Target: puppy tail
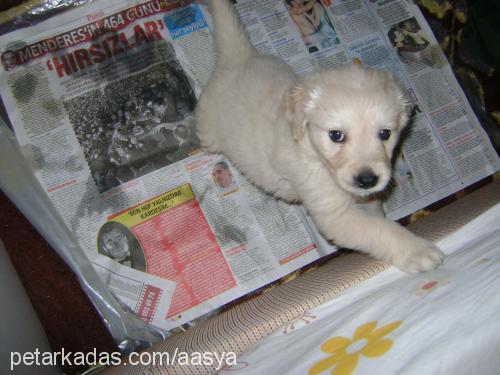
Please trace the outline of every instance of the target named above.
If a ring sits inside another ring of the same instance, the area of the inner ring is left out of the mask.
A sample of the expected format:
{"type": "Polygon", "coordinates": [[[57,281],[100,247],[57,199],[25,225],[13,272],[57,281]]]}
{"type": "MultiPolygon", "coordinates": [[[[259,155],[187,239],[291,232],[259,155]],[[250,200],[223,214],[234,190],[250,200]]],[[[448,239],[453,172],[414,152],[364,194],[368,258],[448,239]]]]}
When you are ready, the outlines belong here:
{"type": "Polygon", "coordinates": [[[236,64],[241,63],[257,53],[251,44],[234,6],[227,0],[209,0],[209,8],[214,24],[214,33],[217,55],[220,63],[229,64],[236,64]]]}

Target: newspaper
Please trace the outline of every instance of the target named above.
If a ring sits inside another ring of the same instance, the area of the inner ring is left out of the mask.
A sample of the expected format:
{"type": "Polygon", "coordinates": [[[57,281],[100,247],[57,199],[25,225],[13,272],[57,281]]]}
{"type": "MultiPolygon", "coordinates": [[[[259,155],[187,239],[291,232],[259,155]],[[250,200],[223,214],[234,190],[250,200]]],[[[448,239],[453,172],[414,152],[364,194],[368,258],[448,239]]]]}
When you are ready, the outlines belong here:
{"type": "MultiPolygon", "coordinates": [[[[1,68],[0,73],[1,95],[15,135],[39,182],[105,283],[120,301],[145,321],[166,330],[178,327],[336,250],[322,238],[302,208],[273,198],[254,187],[224,156],[204,153],[196,137],[193,110],[216,62],[209,13],[203,2],[154,0],[102,0],[66,12],[44,22],[0,37],[1,68]]],[[[413,123],[395,163],[395,185],[384,206],[388,217],[401,218],[499,170],[499,159],[466,100],[425,20],[414,3],[402,0],[291,0],[240,0],[234,2],[254,46],[263,53],[281,56],[298,74],[351,62],[393,71],[414,99],[413,123]]]]}

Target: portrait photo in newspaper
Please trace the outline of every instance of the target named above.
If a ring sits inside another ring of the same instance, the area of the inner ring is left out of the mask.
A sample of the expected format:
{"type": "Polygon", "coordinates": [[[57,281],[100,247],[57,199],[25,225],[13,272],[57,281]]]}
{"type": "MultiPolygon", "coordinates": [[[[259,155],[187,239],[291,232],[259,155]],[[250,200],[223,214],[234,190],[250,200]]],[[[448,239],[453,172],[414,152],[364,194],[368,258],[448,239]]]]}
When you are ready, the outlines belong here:
{"type": "Polygon", "coordinates": [[[97,249],[100,254],[108,257],[121,264],[143,272],[147,271],[145,256],[139,241],[131,231],[121,223],[110,221],[102,225],[98,233],[97,240],[97,249]]]}
{"type": "Polygon", "coordinates": [[[226,161],[222,160],[215,163],[212,171],[212,175],[214,182],[218,189],[220,195],[224,196],[230,194],[239,190],[239,188],[234,175],[230,167],[226,161]]]}
{"type": "Polygon", "coordinates": [[[192,113],[196,100],[188,81],[179,67],[169,61],[157,65],[127,78],[110,83],[103,90],[97,89],[63,102],[75,133],[89,166],[94,180],[100,193],[177,161],[184,159],[192,152],[201,148],[194,132],[194,123],[192,113]]]}
{"type": "Polygon", "coordinates": [[[307,47],[309,52],[313,53],[339,44],[339,40],[337,34],[324,6],[320,0],[285,0],[289,15],[297,26],[307,47]]]}

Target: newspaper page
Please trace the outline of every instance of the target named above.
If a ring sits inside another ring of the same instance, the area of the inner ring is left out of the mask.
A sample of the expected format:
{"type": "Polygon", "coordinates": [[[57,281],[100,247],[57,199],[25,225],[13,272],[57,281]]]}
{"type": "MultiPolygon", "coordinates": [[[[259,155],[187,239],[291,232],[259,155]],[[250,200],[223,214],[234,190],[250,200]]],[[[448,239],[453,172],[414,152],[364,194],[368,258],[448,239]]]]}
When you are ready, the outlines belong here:
{"type": "Polygon", "coordinates": [[[1,94],[16,136],[39,181],[94,266],[98,274],[122,303],[144,320],[164,329],[171,329],[190,321],[291,272],[334,250],[332,246],[320,249],[316,232],[309,227],[301,209],[265,194],[245,180],[228,160],[219,155],[211,155],[203,153],[195,135],[193,111],[206,76],[192,74],[201,71],[196,59],[214,56],[200,50],[211,38],[201,5],[192,2],[124,1],[102,1],[73,10],[35,26],[0,37],[0,48],[2,53],[1,94]],[[190,43],[195,49],[185,48],[190,43]]]}
{"type": "MultiPolygon", "coordinates": [[[[141,318],[165,330],[180,326],[311,262],[335,250],[319,234],[302,209],[266,195],[246,180],[223,156],[203,153],[195,135],[193,110],[216,62],[209,13],[202,2],[151,0],[103,0],[62,14],[38,25],[0,37],[1,68],[1,94],[17,138],[40,183],[97,270],[112,292],[141,318]]],[[[329,0],[239,0],[234,2],[252,42],[260,52],[280,56],[299,74],[352,62],[393,71],[415,99],[414,123],[396,162],[396,187],[384,205],[390,218],[402,217],[499,170],[498,158],[468,104],[423,17],[412,3],[402,0],[329,0]]]]}

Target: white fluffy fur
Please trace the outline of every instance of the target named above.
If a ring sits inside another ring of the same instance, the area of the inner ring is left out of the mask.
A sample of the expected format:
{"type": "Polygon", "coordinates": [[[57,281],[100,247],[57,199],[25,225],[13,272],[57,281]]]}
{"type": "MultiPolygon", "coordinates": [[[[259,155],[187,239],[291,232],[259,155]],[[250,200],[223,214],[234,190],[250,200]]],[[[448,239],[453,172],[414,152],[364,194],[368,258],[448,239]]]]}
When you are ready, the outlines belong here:
{"type": "Polygon", "coordinates": [[[408,121],[405,97],[390,73],[350,65],[301,77],[296,76],[284,62],[276,58],[258,54],[248,40],[231,4],[226,0],[212,0],[210,4],[215,27],[215,36],[218,55],[217,67],[203,93],[196,111],[199,138],[209,151],[225,153],[247,177],[264,190],[288,201],[302,202],[324,236],[340,246],[360,250],[410,273],[424,271],[437,267],[443,260],[443,254],[434,244],[413,234],[399,225],[383,217],[380,202],[374,201],[372,195],[383,190],[391,179],[391,157],[401,131],[408,121]],[[377,184],[369,189],[358,187],[354,178],[364,170],[370,170],[379,177],[377,184]],[[345,142],[333,143],[329,136],[330,130],[342,130],[345,135],[345,142]],[[386,142],[379,139],[378,134],[381,129],[391,129],[391,137],[386,142]]]}

